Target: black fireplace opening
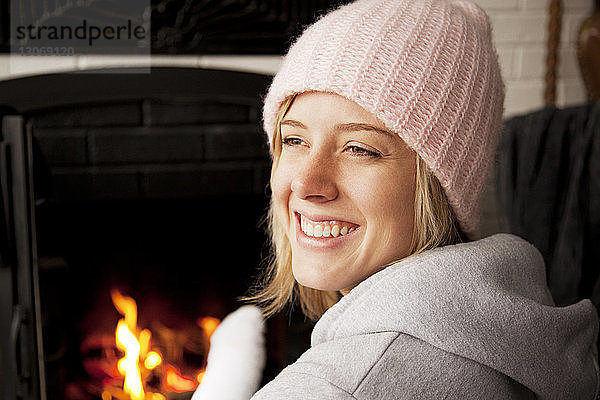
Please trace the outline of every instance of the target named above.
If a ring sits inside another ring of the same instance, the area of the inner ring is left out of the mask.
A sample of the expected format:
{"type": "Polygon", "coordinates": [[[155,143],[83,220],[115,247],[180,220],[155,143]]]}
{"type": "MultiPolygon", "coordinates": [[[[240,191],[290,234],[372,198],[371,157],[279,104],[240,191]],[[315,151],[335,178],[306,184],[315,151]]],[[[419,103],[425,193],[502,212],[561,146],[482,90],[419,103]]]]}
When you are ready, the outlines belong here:
{"type": "MultiPolygon", "coordinates": [[[[163,394],[166,399],[190,399],[192,382],[206,366],[209,333],[203,321],[212,318],[220,320],[243,304],[239,300],[255,283],[267,251],[264,218],[268,206],[270,162],[260,118],[261,101],[271,77],[256,74],[195,69],[159,68],[146,75],[117,70],[78,74],[58,74],[0,82],[0,104],[10,107],[23,118],[24,132],[31,135],[35,251],[36,257],[38,317],[43,344],[40,389],[46,399],[112,399],[129,398],[118,388],[122,381],[115,363],[124,353],[115,343],[116,323],[124,317],[114,303],[114,292],[133,299],[137,305],[137,326],[152,333],[150,349],[162,355],[162,366],[145,370],[145,389],[163,394]],[[182,385],[166,384],[168,370],[182,385]]],[[[271,379],[308,346],[311,325],[295,312],[267,320],[267,364],[263,376],[263,383],[271,379]]]]}
{"type": "MultiPolygon", "coordinates": [[[[181,375],[189,378],[204,367],[206,349],[200,348],[202,340],[193,341],[193,336],[198,334],[196,323],[201,317],[213,317],[220,320],[241,305],[237,299],[252,285],[264,240],[263,233],[255,228],[264,209],[264,200],[257,196],[215,196],[205,199],[152,201],[75,205],[47,205],[38,209],[38,230],[40,281],[47,386],[48,392],[58,394],[54,398],[77,399],[95,398],[102,393],[102,382],[110,378],[110,363],[105,353],[107,343],[113,347],[116,324],[121,317],[111,302],[111,290],[116,290],[136,300],[138,307],[138,326],[150,330],[163,357],[166,353],[165,343],[169,337],[178,338],[180,356],[164,362],[176,363],[181,375]]],[[[269,375],[278,367],[272,360],[269,375]]],[[[163,383],[157,383],[154,389],[159,392],[163,383]]],[[[118,374],[113,381],[119,384],[118,374]]]]}

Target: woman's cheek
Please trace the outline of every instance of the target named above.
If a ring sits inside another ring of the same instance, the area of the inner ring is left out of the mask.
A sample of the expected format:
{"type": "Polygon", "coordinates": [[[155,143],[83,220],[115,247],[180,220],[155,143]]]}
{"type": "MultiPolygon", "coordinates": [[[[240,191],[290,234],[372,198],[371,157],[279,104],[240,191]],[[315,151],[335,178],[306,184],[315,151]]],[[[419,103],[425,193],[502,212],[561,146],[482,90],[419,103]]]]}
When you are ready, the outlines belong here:
{"type": "Polygon", "coordinates": [[[285,172],[290,170],[288,168],[282,168],[281,163],[277,169],[273,172],[271,182],[272,200],[276,211],[279,215],[282,219],[288,212],[289,197],[291,192],[291,178],[288,173],[285,172]]]}
{"type": "Polygon", "coordinates": [[[288,187],[290,186],[285,184],[286,180],[287,180],[284,173],[285,169],[280,165],[276,167],[272,173],[271,184],[272,195],[277,198],[281,196],[286,190],[286,186],[288,187]]]}
{"type": "Polygon", "coordinates": [[[344,178],[340,185],[350,190],[352,200],[358,205],[366,205],[373,204],[373,202],[381,197],[381,192],[385,193],[387,185],[394,177],[383,175],[373,171],[369,168],[354,165],[349,167],[345,168],[344,178]]]}

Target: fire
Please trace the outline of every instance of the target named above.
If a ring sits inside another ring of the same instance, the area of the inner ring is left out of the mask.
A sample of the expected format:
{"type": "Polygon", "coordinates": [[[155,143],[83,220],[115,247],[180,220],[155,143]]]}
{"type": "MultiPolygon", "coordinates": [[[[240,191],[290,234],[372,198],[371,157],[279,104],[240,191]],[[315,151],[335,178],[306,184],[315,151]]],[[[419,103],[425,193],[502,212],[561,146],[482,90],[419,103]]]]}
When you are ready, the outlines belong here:
{"type": "Polygon", "coordinates": [[[200,371],[197,375],[196,378],[196,379],[198,383],[201,383],[205,373],[205,370],[200,371]]]}
{"type": "Polygon", "coordinates": [[[146,369],[151,370],[155,368],[161,364],[162,362],[162,357],[156,352],[153,351],[149,353],[148,354],[144,362],[144,365],[146,369]]]}
{"type": "Polygon", "coordinates": [[[117,327],[115,335],[118,348],[125,352],[125,356],[119,360],[117,365],[120,373],[125,377],[123,390],[130,395],[131,400],[144,400],[145,396],[139,364],[141,346],[136,335],[137,327],[137,306],[135,302],[132,298],[122,296],[118,291],[112,290],[111,294],[114,305],[124,318],[118,321],[117,327]]]}
{"type": "Polygon", "coordinates": [[[198,325],[203,328],[209,338],[213,335],[212,334],[216,329],[220,322],[220,320],[216,318],[210,317],[205,317],[198,320],[198,325]]]}
{"type": "Polygon", "coordinates": [[[195,390],[198,384],[198,383],[191,379],[186,378],[180,375],[179,371],[174,367],[169,364],[166,368],[166,374],[167,384],[176,392],[185,392],[195,390]]]}
{"type": "MultiPolygon", "coordinates": [[[[122,387],[114,386],[118,381],[104,386],[101,396],[103,400],[121,399],[136,400],[165,400],[172,397],[176,393],[181,393],[195,390],[202,380],[204,369],[199,370],[188,376],[172,364],[167,362],[161,352],[152,348],[152,333],[147,329],[140,329],[137,325],[138,312],[137,305],[134,299],[123,295],[117,290],[111,290],[111,297],[115,307],[123,317],[118,322],[115,331],[115,342],[117,346],[125,355],[117,361],[117,370],[121,377],[122,387]],[[157,389],[163,393],[154,392],[157,389]]],[[[205,338],[209,338],[220,322],[217,318],[209,317],[198,319],[197,323],[204,331],[205,338]]]]}

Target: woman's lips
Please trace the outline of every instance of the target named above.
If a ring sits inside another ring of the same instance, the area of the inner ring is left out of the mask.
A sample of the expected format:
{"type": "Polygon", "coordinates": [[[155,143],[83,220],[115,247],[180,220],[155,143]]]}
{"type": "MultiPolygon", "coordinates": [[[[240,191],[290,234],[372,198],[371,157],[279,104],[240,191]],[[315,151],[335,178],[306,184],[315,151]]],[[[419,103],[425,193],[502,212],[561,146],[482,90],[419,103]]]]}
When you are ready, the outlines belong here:
{"type": "Polygon", "coordinates": [[[344,241],[359,228],[359,225],[345,221],[332,219],[328,219],[328,217],[320,217],[313,220],[302,214],[296,212],[296,237],[299,243],[307,247],[317,247],[321,248],[334,247],[341,244],[344,241]]]}

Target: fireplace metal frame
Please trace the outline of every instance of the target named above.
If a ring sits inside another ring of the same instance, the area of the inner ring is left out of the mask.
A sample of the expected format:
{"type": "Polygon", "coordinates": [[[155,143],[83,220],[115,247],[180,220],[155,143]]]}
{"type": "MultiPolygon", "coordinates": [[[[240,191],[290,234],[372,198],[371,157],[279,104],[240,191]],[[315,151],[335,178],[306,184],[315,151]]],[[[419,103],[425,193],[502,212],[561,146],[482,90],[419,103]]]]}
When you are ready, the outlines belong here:
{"type": "Polygon", "coordinates": [[[127,101],[133,97],[183,101],[201,98],[214,98],[250,103],[257,108],[270,80],[269,76],[239,72],[178,68],[155,68],[150,71],[122,68],[109,70],[36,76],[0,82],[0,105],[14,110],[3,118],[0,145],[0,281],[1,300],[0,311],[0,397],[4,399],[46,399],[42,330],[40,318],[40,300],[36,242],[34,162],[32,145],[33,133],[27,117],[39,110],[78,104],[120,100],[127,101]]]}
{"type": "Polygon", "coordinates": [[[35,218],[33,194],[32,166],[32,137],[30,128],[25,126],[22,116],[10,116],[4,118],[2,125],[1,158],[1,179],[5,220],[6,244],[0,266],[5,299],[2,305],[4,317],[0,319],[1,330],[6,336],[2,341],[2,379],[0,392],[2,398],[45,399],[44,361],[39,355],[43,354],[43,343],[41,330],[39,292],[39,282],[35,233],[35,218]],[[13,313],[9,318],[8,313],[13,313]]]}

